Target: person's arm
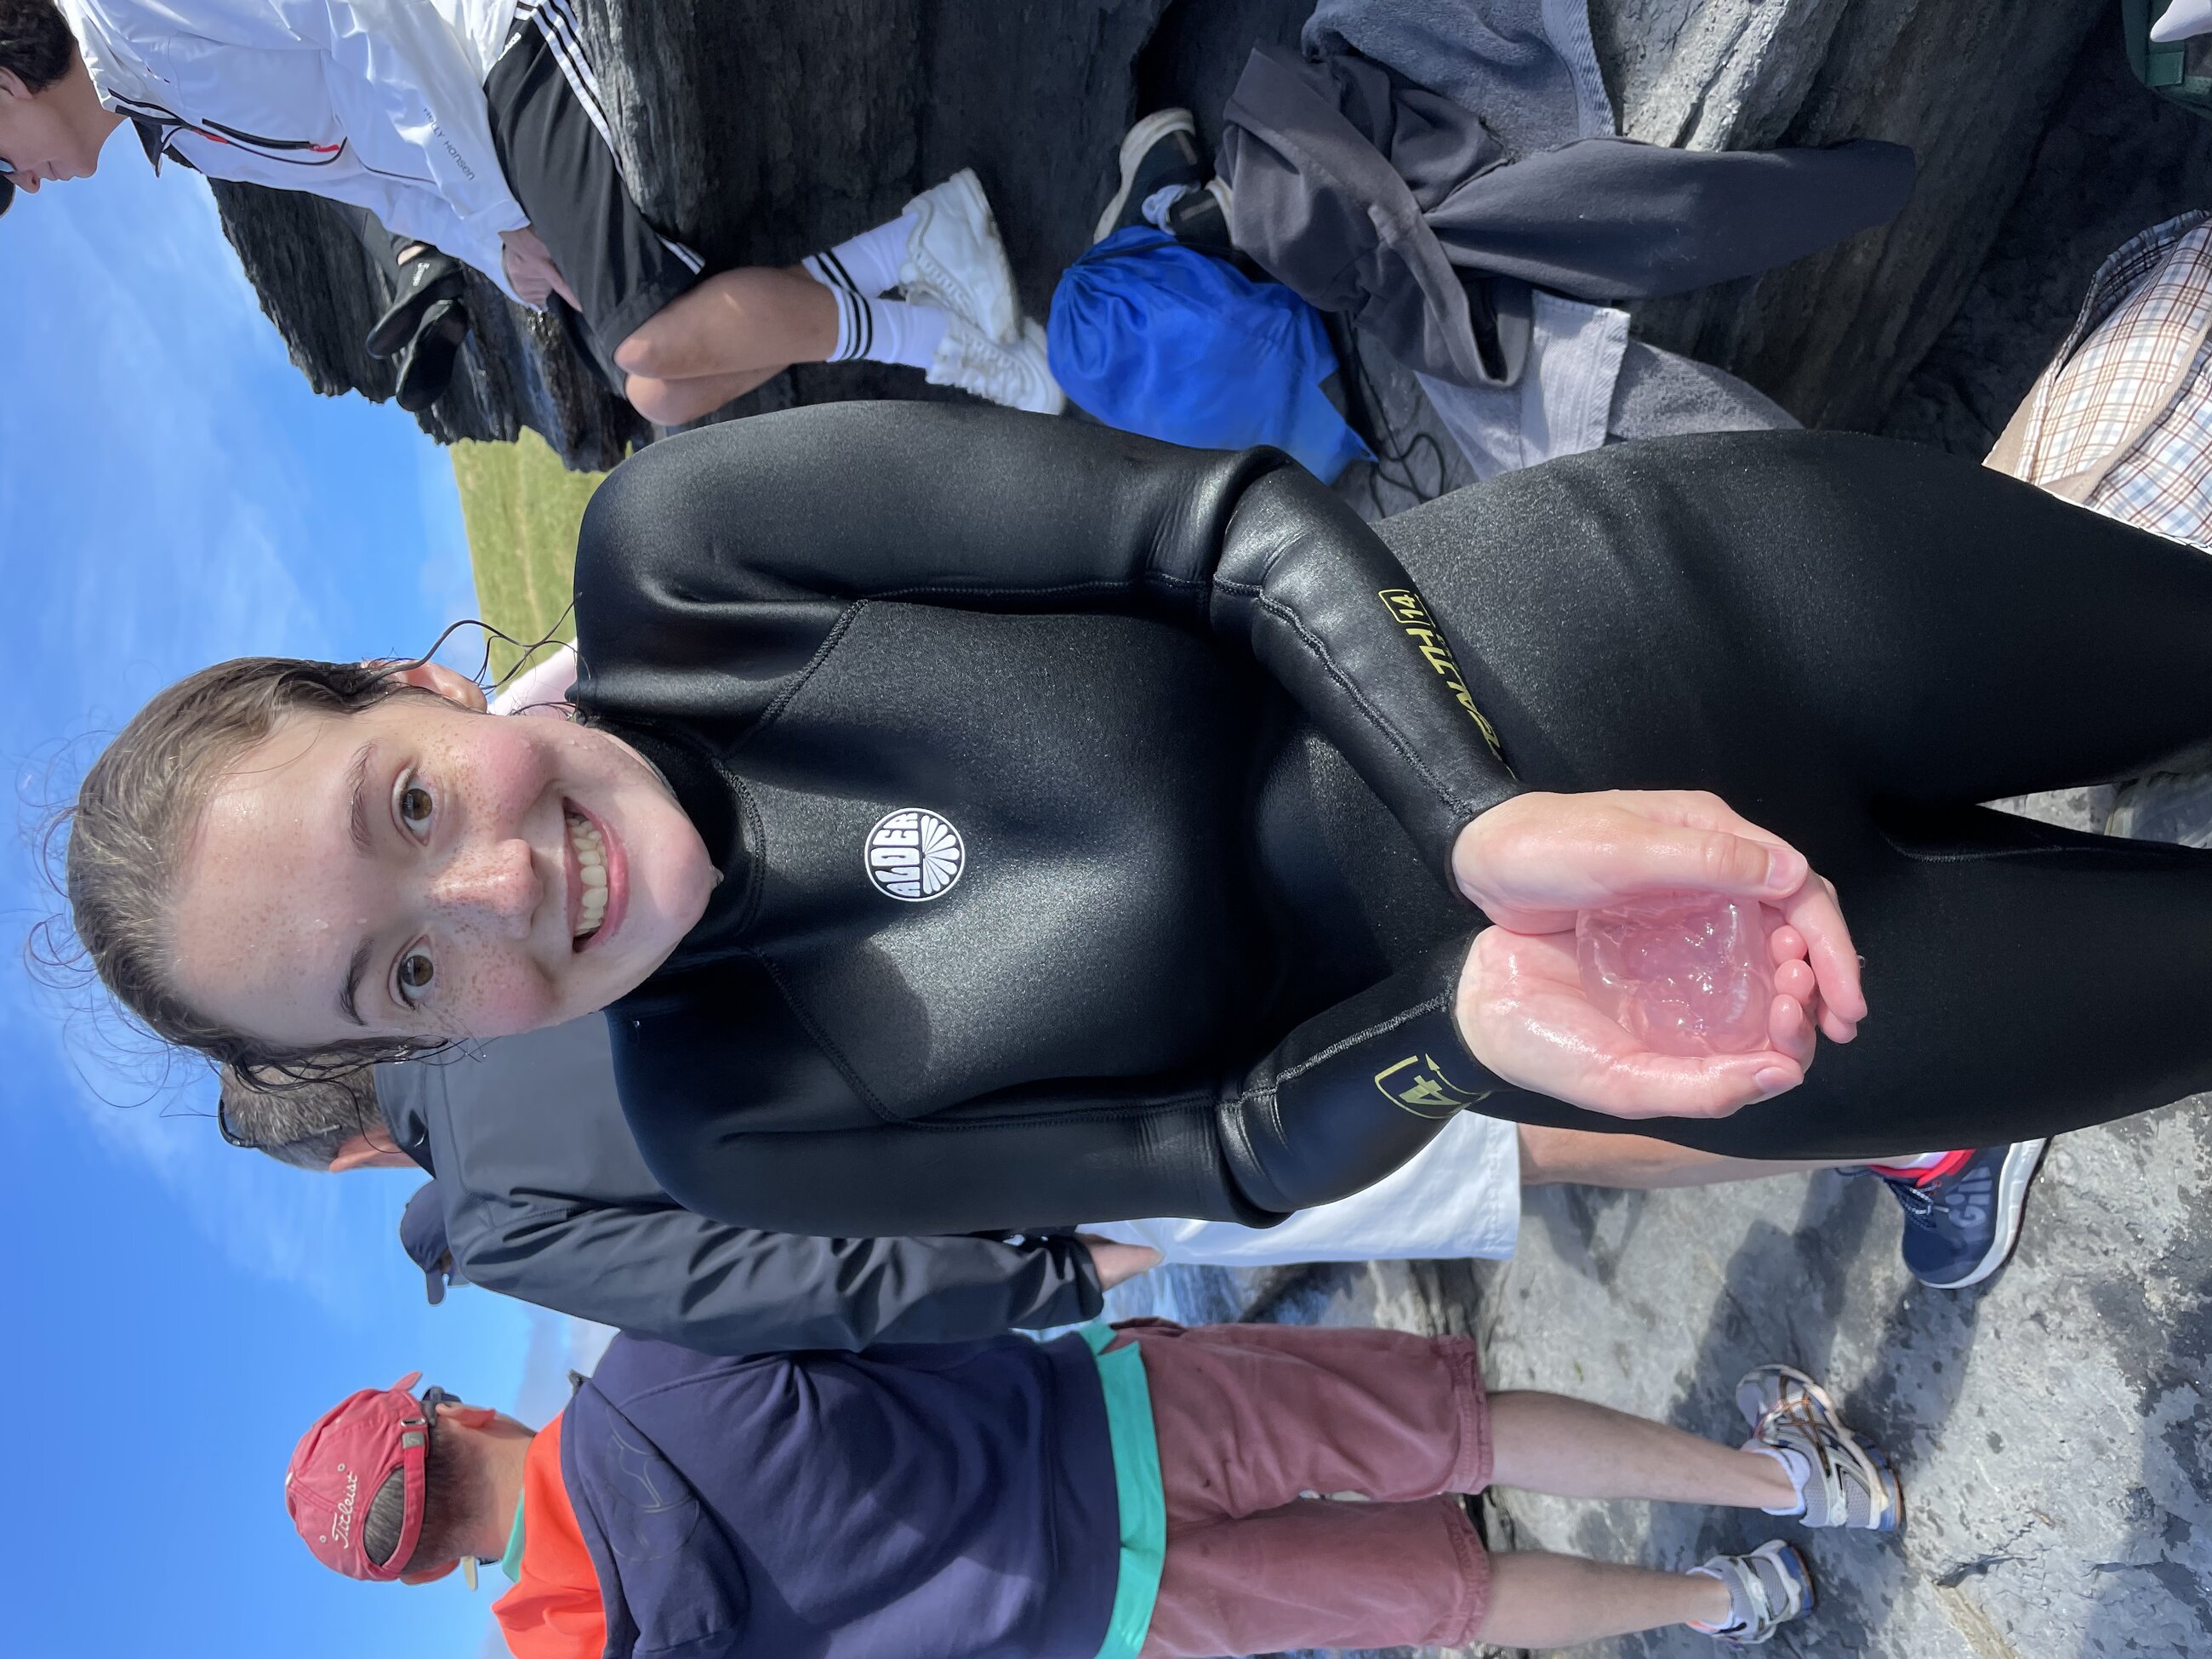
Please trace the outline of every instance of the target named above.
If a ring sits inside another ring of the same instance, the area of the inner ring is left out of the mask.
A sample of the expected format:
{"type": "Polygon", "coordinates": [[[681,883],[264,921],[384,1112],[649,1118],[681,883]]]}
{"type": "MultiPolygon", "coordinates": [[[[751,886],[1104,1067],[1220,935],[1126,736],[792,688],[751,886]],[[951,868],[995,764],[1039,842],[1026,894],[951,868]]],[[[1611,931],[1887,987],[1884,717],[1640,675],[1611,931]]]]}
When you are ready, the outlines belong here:
{"type": "Polygon", "coordinates": [[[1087,1246],[1068,1237],[1033,1237],[1018,1244],[974,1237],[832,1238],[757,1231],[672,1207],[577,1207],[558,1212],[527,1209],[467,1217],[452,1243],[457,1265],[473,1283],[568,1313],[713,1353],[737,1354],[812,1348],[855,1350],[884,1342],[944,1342],[988,1337],[1012,1328],[1042,1328],[1086,1320],[1100,1311],[1102,1288],[1087,1246]]]}
{"type": "Polygon", "coordinates": [[[404,173],[444,203],[459,225],[434,236],[411,225],[392,225],[459,256],[504,287],[508,286],[495,252],[499,233],[522,229],[529,221],[508,186],[494,148],[482,78],[469,51],[435,9],[417,0],[276,0],[287,22],[302,41],[327,55],[326,86],[331,103],[363,166],[374,172],[404,173]],[[401,148],[404,166],[390,167],[386,133],[401,148]]]}
{"type": "Polygon", "coordinates": [[[1404,824],[1434,870],[1447,876],[1454,837],[1473,817],[1516,792],[1440,629],[1401,563],[1346,505],[1278,451],[1194,452],[1075,422],[936,405],[845,404],[787,412],[677,436],[627,461],[593,498],[575,574],[586,691],[601,671],[594,645],[647,628],[671,662],[726,653],[801,607],[884,599],[1003,611],[1112,611],[1151,616],[1199,629],[1271,672],[1404,824]]]}
{"type": "MultiPolygon", "coordinates": [[[[687,1207],[738,1224],[813,1233],[872,1231],[936,1233],[993,1227],[1048,1227],[1161,1214],[1267,1226],[1296,1210],[1356,1193],[1411,1158],[1457,1111],[1504,1087],[1468,1054],[1453,1026],[1452,998],[1465,940],[1305,1022],[1246,1073],[1229,1079],[1023,1089],[981,1097],[904,1124],[870,1123],[837,1130],[743,1133],[703,1098],[693,1109],[632,1117],[639,1146],[656,1178],[687,1207]]],[[[637,1041],[647,1050],[675,1039],[649,1016],[638,1024],[637,1041]]]]}

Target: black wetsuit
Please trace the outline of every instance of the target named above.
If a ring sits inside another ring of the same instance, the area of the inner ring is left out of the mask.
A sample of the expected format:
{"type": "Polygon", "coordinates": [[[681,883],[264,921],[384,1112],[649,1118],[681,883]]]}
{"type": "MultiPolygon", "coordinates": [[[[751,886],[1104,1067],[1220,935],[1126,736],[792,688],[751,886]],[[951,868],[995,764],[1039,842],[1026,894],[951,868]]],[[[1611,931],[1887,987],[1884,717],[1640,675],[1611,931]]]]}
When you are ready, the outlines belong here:
{"type": "Polygon", "coordinates": [[[583,708],[661,764],[727,878],[665,969],[611,1010],[626,1111],[653,1173],[691,1209],[793,1232],[928,1232],[1165,1213],[1259,1222],[1359,1188],[1413,1152],[1461,1101],[1520,1120],[1647,1132],[1747,1156],[1853,1156],[2013,1139],[2147,1109],[2212,1083],[2212,854],[2069,835],[1978,809],[1973,800],[2145,770],[2212,736],[2212,562],[1945,455],[1850,435],[1746,434],[1628,446],[1504,477],[1370,530],[1280,457],[1180,452],[1066,422],[935,408],[847,406],[751,420],[656,445],[611,478],[587,517],[577,569],[583,708]],[[1516,788],[1706,787],[1801,848],[1837,884],[1863,955],[1872,1012],[1855,1044],[1823,1046],[1805,1086],[1723,1121],[1620,1121],[1496,1085],[1452,1036],[1445,996],[1479,916],[1443,879],[1458,829],[1516,788]],[[908,902],[871,877],[871,833],[904,808],[942,815],[962,842],[951,886],[908,902]]]}

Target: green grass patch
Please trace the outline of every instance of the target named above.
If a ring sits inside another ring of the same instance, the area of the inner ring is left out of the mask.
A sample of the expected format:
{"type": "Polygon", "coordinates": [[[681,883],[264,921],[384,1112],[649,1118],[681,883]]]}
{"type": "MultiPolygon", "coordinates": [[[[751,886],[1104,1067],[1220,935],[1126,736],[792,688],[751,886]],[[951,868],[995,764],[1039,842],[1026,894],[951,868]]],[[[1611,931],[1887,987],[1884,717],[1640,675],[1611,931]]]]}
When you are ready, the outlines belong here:
{"type": "MultiPolygon", "coordinates": [[[[526,429],[517,443],[459,442],[452,448],[481,617],[525,645],[549,638],[573,641],[574,624],[568,616],[577,535],[585,507],[605,474],[569,471],[537,434],[526,429]]],[[[501,678],[521,664],[520,653],[501,641],[491,641],[490,672],[501,678]]]]}

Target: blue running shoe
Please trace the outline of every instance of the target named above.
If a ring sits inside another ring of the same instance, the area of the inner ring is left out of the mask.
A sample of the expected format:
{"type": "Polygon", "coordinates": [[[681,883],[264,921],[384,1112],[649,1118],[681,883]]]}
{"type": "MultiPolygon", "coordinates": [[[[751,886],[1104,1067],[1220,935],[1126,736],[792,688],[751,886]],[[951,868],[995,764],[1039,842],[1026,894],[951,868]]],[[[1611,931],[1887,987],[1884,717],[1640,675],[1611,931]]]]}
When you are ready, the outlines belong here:
{"type": "Polygon", "coordinates": [[[2048,1142],[2034,1139],[1976,1151],[1960,1169],[1921,1185],[1910,1177],[1878,1173],[1905,1210],[1903,1258],[1909,1270],[1923,1283],[1935,1288],[1964,1288],[1988,1278],[2005,1262],[2017,1243],[2025,1200],[2048,1142]]]}

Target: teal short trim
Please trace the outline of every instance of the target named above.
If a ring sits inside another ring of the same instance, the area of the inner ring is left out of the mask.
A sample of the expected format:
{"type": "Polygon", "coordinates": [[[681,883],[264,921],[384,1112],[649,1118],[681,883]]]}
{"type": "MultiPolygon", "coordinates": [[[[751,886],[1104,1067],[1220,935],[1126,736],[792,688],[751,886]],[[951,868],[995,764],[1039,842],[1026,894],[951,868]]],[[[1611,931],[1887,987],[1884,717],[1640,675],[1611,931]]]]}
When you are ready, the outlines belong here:
{"type": "Polygon", "coordinates": [[[1103,1390],[1119,1504],[1120,1555],[1116,1591],[1107,1636],[1096,1659],[1136,1659],[1147,1633],[1162,1577],[1166,1538],[1164,1498],[1149,1389],[1139,1348],[1133,1341],[1110,1353],[1103,1351],[1116,1334],[1104,1323],[1092,1323],[1080,1333],[1094,1353],[1103,1390]]]}

